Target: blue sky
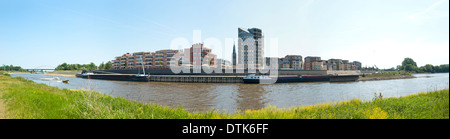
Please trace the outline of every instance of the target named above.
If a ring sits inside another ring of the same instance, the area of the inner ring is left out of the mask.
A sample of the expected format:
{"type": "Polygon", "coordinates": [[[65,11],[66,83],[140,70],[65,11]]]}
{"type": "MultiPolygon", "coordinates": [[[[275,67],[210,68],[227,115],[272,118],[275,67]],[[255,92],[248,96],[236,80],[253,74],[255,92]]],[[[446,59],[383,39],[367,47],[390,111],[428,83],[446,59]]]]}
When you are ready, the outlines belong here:
{"type": "Polygon", "coordinates": [[[54,0],[0,0],[0,64],[17,65],[27,68],[45,67],[54,67],[64,62],[82,64],[92,62],[97,64],[108,61],[127,52],[152,51],[170,48],[171,41],[180,37],[185,38],[191,43],[198,43],[193,41],[193,30],[200,30],[202,40],[209,38],[216,38],[223,42],[223,51],[216,53],[222,58],[231,59],[232,46],[225,46],[225,38],[237,38],[237,27],[249,28],[256,27],[262,29],[266,40],[266,56],[283,56],[289,54],[298,54],[304,56],[320,56],[324,59],[337,58],[359,61],[368,66],[376,65],[380,68],[390,68],[400,64],[404,57],[412,57],[419,66],[427,64],[439,65],[449,63],[449,0],[443,0],[332,0],[285,0],[281,1],[269,0],[188,0],[165,1],[135,0],[126,1],[110,0],[54,0]],[[270,39],[278,39],[278,48],[270,47],[270,39]]]}

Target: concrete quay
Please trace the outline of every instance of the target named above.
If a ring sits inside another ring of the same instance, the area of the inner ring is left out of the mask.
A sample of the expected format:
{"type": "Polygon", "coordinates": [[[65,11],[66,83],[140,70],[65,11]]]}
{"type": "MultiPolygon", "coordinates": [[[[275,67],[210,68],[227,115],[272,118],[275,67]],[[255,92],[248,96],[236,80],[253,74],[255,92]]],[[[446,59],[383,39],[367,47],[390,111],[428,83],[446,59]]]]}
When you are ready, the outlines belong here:
{"type": "Polygon", "coordinates": [[[151,75],[149,81],[162,82],[180,82],[199,83],[243,83],[243,77],[245,76],[211,76],[193,75],[151,75]]]}

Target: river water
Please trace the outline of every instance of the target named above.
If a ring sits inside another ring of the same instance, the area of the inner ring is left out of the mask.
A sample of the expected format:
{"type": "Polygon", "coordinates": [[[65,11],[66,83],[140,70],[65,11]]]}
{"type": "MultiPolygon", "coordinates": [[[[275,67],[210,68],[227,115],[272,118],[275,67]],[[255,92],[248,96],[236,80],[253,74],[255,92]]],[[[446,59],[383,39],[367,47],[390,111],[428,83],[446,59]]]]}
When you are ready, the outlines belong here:
{"type": "Polygon", "coordinates": [[[89,89],[117,97],[123,97],[129,99],[133,99],[145,103],[149,103],[175,107],[181,106],[188,111],[207,111],[213,109],[225,112],[233,112],[237,110],[254,109],[260,109],[269,105],[285,108],[296,106],[307,105],[345,100],[349,100],[355,98],[359,98],[363,100],[370,100],[374,97],[374,93],[382,93],[383,97],[394,97],[403,96],[420,92],[437,90],[449,88],[449,73],[439,73],[435,74],[415,74],[416,78],[389,80],[367,81],[336,83],[325,82],[309,83],[264,84],[218,83],[184,83],[162,82],[136,82],[87,79],[67,77],[57,77],[63,80],[70,80],[70,84],[54,81],[49,81],[42,78],[51,78],[55,76],[39,74],[12,74],[11,76],[15,77],[20,76],[34,81],[40,83],[60,88],[77,89],[89,89]]]}

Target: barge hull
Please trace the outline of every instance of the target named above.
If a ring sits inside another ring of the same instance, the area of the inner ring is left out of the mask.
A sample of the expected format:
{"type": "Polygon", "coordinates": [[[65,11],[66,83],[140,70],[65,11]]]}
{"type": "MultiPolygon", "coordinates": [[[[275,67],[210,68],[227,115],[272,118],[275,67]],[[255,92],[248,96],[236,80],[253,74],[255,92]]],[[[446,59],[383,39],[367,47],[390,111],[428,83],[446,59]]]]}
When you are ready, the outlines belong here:
{"type": "Polygon", "coordinates": [[[88,75],[86,76],[76,76],[79,77],[89,79],[94,79],[109,80],[126,81],[136,81],[147,82],[151,80],[147,77],[141,77],[133,75],[88,75]]]}
{"type": "Polygon", "coordinates": [[[315,77],[311,77],[293,78],[279,78],[263,79],[264,81],[259,80],[261,79],[244,79],[244,83],[260,84],[261,83],[289,83],[306,82],[323,82],[330,81],[330,76],[313,76],[315,77]]]}

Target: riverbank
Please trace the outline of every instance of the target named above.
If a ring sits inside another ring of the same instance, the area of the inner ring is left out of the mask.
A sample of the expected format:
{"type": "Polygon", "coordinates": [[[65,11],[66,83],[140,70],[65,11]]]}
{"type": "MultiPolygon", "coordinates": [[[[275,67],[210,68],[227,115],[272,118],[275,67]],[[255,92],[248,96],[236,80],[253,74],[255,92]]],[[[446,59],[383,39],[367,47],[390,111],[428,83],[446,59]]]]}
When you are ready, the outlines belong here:
{"type": "Polygon", "coordinates": [[[401,79],[416,78],[411,74],[413,73],[401,71],[386,71],[384,72],[383,72],[375,74],[365,74],[361,75],[357,81],[365,81],[382,80],[388,80],[397,79],[401,79]]]}
{"type": "Polygon", "coordinates": [[[414,76],[410,75],[395,75],[391,76],[380,76],[368,77],[364,77],[360,76],[357,81],[367,81],[382,80],[387,80],[398,79],[402,79],[415,78],[414,76]]]}
{"type": "Polygon", "coordinates": [[[76,77],[76,74],[78,74],[81,72],[74,70],[69,70],[65,71],[57,70],[56,71],[43,73],[46,75],[56,76],[65,77],[76,77]]]}
{"type": "Polygon", "coordinates": [[[57,74],[49,73],[45,73],[43,74],[53,76],[66,77],[74,77],[75,79],[76,75],[72,75],[62,74],[57,74]]]}
{"type": "Polygon", "coordinates": [[[374,101],[363,101],[359,99],[354,99],[347,101],[342,101],[335,103],[327,103],[321,104],[287,108],[278,108],[271,106],[257,110],[252,110],[238,111],[231,113],[223,113],[212,110],[208,112],[190,112],[185,110],[181,107],[173,108],[162,106],[155,104],[145,104],[119,97],[113,97],[96,92],[84,90],[78,90],[60,89],[41,84],[19,77],[11,77],[2,73],[0,76],[0,93],[7,109],[5,118],[22,119],[115,119],[119,118],[130,119],[218,119],[222,118],[229,119],[449,119],[449,89],[430,92],[424,92],[403,97],[395,98],[384,98],[374,97],[374,101]]]}

